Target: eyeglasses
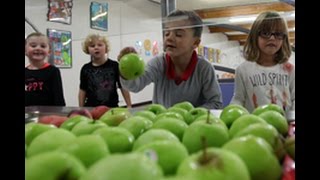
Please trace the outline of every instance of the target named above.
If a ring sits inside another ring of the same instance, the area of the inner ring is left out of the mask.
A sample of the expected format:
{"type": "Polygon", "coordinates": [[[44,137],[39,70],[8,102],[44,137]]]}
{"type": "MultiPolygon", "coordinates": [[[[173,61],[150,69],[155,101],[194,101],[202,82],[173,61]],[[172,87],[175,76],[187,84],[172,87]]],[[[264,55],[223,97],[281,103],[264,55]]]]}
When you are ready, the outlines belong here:
{"type": "Polygon", "coordinates": [[[260,31],[259,33],[259,37],[260,36],[265,39],[267,39],[271,38],[272,34],[276,39],[280,40],[283,40],[286,36],[286,34],[281,32],[272,32],[264,31],[260,31]]]}

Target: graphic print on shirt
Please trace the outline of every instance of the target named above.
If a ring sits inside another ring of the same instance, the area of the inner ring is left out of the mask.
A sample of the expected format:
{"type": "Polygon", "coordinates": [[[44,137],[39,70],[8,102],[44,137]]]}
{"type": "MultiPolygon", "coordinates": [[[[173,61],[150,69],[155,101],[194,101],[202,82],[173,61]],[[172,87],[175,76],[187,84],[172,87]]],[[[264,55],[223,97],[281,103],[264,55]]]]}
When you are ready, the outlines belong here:
{"type": "MultiPolygon", "coordinates": [[[[249,76],[249,81],[254,89],[256,89],[256,91],[260,91],[257,89],[264,89],[264,95],[270,99],[270,103],[277,104],[277,100],[286,101],[287,97],[287,95],[284,91],[280,91],[280,90],[274,87],[284,87],[280,89],[285,89],[287,88],[284,88],[289,86],[289,78],[288,74],[282,73],[269,72],[267,73],[263,72],[259,72],[249,76]]],[[[259,106],[258,105],[257,98],[255,93],[253,93],[252,97],[252,101],[255,107],[259,106]]],[[[288,103],[282,103],[285,105],[288,103]]]]}
{"type": "Polygon", "coordinates": [[[115,85],[115,78],[116,80],[115,73],[114,73],[111,68],[110,70],[106,69],[100,70],[102,69],[91,69],[92,72],[88,72],[89,78],[88,76],[89,83],[88,85],[89,91],[94,92],[96,97],[97,101],[101,102],[102,104],[108,101],[110,98],[111,91],[116,88],[115,85]]]}
{"type": "Polygon", "coordinates": [[[36,91],[41,91],[43,90],[43,86],[44,82],[42,80],[38,80],[33,78],[29,78],[31,79],[27,79],[26,82],[25,87],[25,91],[29,92],[36,91]]]}

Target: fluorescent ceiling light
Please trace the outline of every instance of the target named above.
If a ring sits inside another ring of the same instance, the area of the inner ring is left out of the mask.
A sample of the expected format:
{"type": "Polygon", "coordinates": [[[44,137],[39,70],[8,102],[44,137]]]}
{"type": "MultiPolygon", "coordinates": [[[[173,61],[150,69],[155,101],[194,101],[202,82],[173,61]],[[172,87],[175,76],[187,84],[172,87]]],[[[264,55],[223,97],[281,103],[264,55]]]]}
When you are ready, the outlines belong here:
{"type": "Polygon", "coordinates": [[[255,20],[256,18],[256,16],[252,17],[254,16],[250,17],[234,17],[229,19],[229,21],[233,23],[244,22],[250,22],[255,20]]]}

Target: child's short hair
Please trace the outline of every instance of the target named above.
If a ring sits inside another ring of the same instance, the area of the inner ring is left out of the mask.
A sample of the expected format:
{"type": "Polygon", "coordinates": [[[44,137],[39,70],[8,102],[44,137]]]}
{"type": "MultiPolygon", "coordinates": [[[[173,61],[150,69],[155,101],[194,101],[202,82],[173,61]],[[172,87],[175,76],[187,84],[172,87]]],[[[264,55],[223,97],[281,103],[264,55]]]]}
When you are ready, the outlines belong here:
{"type": "Polygon", "coordinates": [[[264,31],[270,32],[275,31],[280,32],[285,34],[282,44],[282,46],[276,55],[275,60],[278,63],[282,63],[288,61],[291,55],[291,48],[289,39],[288,34],[287,22],[286,21],[283,17],[281,17],[279,13],[275,11],[267,11],[259,14],[259,15],[254,22],[252,26],[243,50],[245,59],[249,61],[257,61],[260,55],[260,52],[258,44],[259,32],[264,31]]]}
{"type": "Polygon", "coordinates": [[[194,29],[194,36],[197,37],[201,37],[202,32],[203,28],[203,22],[201,18],[198,14],[193,11],[181,10],[176,10],[172,12],[167,16],[167,21],[169,22],[173,20],[174,22],[174,18],[178,17],[180,17],[176,20],[181,20],[185,19],[186,20],[190,22],[190,26],[193,26],[190,28],[194,29]],[[183,19],[180,19],[181,16],[183,19]]]}
{"type": "Polygon", "coordinates": [[[25,39],[25,44],[27,44],[27,41],[32,37],[43,37],[47,38],[48,42],[48,44],[50,44],[49,41],[48,37],[42,33],[40,32],[33,32],[29,34],[25,39]]]}
{"type": "Polygon", "coordinates": [[[133,53],[137,54],[137,52],[134,47],[129,46],[124,48],[120,51],[120,52],[117,58],[118,62],[124,55],[131,53],[133,53]]]}
{"type": "Polygon", "coordinates": [[[106,53],[108,53],[110,49],[109,42],[105,36],[102,36],[98,34],[89,34],[84,41],[82,45],[82,49],[84,53],[89,54],[90,54],[88,48],[92,42],[93,43],[95,41],[101,41],[105,44],[106,50],[105,48],[106,53]]]}

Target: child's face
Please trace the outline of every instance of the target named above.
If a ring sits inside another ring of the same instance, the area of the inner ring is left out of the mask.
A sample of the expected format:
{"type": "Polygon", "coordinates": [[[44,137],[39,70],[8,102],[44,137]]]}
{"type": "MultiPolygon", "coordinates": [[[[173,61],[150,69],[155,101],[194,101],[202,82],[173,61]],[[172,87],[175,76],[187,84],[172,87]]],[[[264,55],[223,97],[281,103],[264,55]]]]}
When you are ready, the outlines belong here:
{"type": "Polygon", "coordinates": [[[169,22],[165,24],[164,39],[164,49],[171,57],[171,58],[184,56],[185,55],[192,53],[194,49],[198,46],[200,42],[200,38],[198,37],[194,37],[194,31],[187,20],[181,20],[183,21],[169,22]]]}
{"type": "Polygon", "coordinates": [[[263,31],[259,33],[258,38],[258,45],[261,53],[268,56],[272,56],[278,52],[282,45],[284,36],[280,36],[281,33],[273,31],[271,32],[265,32],[263,31]]]}
{"type": "Polygon", "coordinates": [[[28,39],[27,42],[25,46],[25,53],[27,57],[28,57],[30,61],[42,61],[46,59],[49,55],[50,50],[49,45],[48,39],[46,37],[42,36],[33,36],[28,39]]]}
{"type": "Polygon", "coordinates": [[[103,41],[99,40],[93,40],[92,43],[89,44],[88,49],[90,55],[95,59],[100,59],[105,57],[106,51],[106,45],[103,41]]]}

